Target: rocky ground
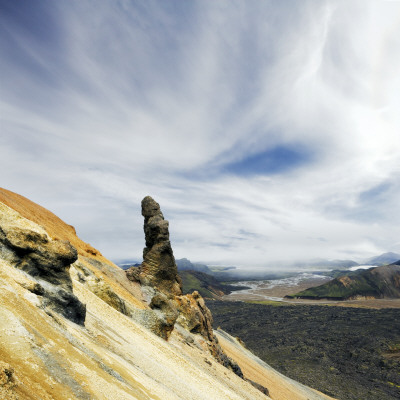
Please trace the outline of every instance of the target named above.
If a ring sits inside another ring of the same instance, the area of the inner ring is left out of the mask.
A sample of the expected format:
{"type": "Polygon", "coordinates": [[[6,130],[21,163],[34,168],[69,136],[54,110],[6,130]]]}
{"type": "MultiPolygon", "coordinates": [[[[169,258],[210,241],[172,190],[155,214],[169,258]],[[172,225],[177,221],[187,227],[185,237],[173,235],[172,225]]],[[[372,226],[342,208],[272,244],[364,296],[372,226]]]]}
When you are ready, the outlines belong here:
{"type": "Polygon", "coordinates": [[[233,335],[241,338],[249,349],[277,370],[294,379],[341,400],[375,400],[379,399],[392,400],[400,398],[400,310],[389,308],[380,310],[316,305],[272,305],[250,304],[242,302],[231,302],[209,301],[208,305],[214,315],[214,328],[220,327],[233,335]]]}

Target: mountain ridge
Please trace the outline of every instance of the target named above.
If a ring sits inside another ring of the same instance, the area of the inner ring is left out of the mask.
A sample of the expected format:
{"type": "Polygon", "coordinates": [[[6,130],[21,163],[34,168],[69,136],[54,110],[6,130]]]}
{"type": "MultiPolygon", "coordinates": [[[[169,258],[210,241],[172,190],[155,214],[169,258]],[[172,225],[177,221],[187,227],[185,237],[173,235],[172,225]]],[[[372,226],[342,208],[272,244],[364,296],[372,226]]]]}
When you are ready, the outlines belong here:
{"type": "Polygon", "coordinates": [[[391,264],[378,267],[371,267],[370,269],[354,271],[350,273],[342,275],[326,283],[286,297],[290,298],[309,299],[320,299],[343,300],[381,298],[400,298],[400,265],[391,264]]]}
{"type": "Polygon", "coordinates": [[[365,264],[370,265],[376,265],[381,266],[385,264],[390,264],[399,260],[400,260],[400,254],[392,252],[387,252],[374,257],[368,258],[365,262],[365,264]]]}

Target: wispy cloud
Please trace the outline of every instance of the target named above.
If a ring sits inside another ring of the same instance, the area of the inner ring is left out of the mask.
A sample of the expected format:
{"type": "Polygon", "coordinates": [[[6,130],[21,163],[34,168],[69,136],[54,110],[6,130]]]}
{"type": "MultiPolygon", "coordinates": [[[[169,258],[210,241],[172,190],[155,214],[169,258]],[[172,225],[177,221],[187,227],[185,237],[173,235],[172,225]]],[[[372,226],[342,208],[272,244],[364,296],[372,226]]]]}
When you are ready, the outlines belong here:
{"type": "Polygon", "coordinates": [[[155,1],[91,1],[52,2],[1,2],[0,69],[2,80],[0,97],[2,185],[41,203],[75,226],[79,234],[112,258],[139,258],[143,244],[140,200],[149,193],[160,203],[170,226],[175,256],[200,261],[248,265],[266,265],[275,261],[318,257],[339,258],[351,253],[362,258],[388,250],[399,250],[399,197],[400,59],[400,3],[393,2],[360,1],[290,2],[201,1],[195,2],[155,1]]]}

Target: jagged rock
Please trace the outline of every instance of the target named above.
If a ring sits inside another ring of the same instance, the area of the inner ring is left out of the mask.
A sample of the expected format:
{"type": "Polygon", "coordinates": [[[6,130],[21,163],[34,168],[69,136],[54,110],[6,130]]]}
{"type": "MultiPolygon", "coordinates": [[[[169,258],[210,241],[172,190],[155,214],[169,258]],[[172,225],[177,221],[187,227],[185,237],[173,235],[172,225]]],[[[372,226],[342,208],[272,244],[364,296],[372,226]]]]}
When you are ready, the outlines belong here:
{"type": "Polygon", "coordinates": [[[265,387],[260,384],[249,379],[246,378],[244,379],[256,388],[261,392],[266,395],[269,396],[269,390],[265,387]]]}
{"type": "Polygon", "coordinates": [[[86,306],[80,302],[80,300],[72,293],[60,288],[56,288],[55,290],[46,290],[44,294],[45,301],[43,302],[44,306],[48,307],[62,315],[66,318],[78,324],[83,325],[85,321],[86,313],[86,306]]]}
{"type": "Polygon", "coordinates": [[[167,298],[167,296],[162,293],[158,293],[151,299],[150,307],[154,310],[158,310],[162,313],[163,317],[162,319],[164,323],[163,330],[162,328],[164,338],[167,339],[174,328],[174,325],[177,319],[179,314],[173,302],[167,298]]]}
{"type": "Polygon", "coordinates": [[[16,384],[15,377],[13,376],[14,372],[14,369],[8,364],[2,361],[0,361],[0,386],[2,387],[11,388],[15,386],[16,384]]]}
{"type": "Polygon", "coordinates": [[[126,275],[128,278],[130,280],[134,282],[140,282],[140,276],[141,268],[139,267],[131,267],[126,271],[126,275]]]}
{"type": "MultiPolygon", "coordinates": [[[[109,284],[86,267],[82,261],[76,261],[71,269],[71,274],[72,278],[84,285],[93,293],[111,307],[134,320],[167,341],[172,331],[177,315],[176,309],[166,296],[160,293],[157,294],[153,288],[145,287],[142,290],[148,292],[149,306],[152,308],[139,309],[132,306],[118,295],[109,284]]],[[[106,271],[106,265],[97,261],[87,259],[87,261],[99,270],[106,271]]]]}
{"type": "Polygon", "coordinates": [[[232,371],[241,378],[244,379],[244,376],[242,371],[239,365],[233,360],[225,354],[218,342],[218,340],[214,335],[214,339],[213,341],[209,343],[209,348],[211,353],[218,362],[226,367],[232,371]]]}
{"type": "Polygon", "coordinates": [[[72,292],[72,282],[69,272],[70,265],[78,259],[77,251],[68,241],[52,240],[41,227],[23,218],[16,212],[6,208],[2,204],[0,218],[0,257],[6,260],[15,267],[22,270],[39,281],[27,290],[44,297],[43,305],[56,311],[73,321],[80,324],[84,323],[86,311],[85,307],[72,292]]]}
{"type": "Polygon", "coordinates": [[[140,268],[139,278],[142,285],[147,285],[153,287],[167,296],[171,298],[176,295],[182,295],[181,283],[170,242],[169,238],[168,221],[164,217],[157,202],[148,195],[142,201],[142,214],[144,217],[144,227],[146,246],[143,251],[143,261],[140,268]]]}
{"type": "Polygon", "coordinates": [[[179,315],[177,322],[192,333],[199,333],[207,340],[213,341],[212,318],[212,314],[205,304],[204,300],[196,290],[194,293],[176,297],[175,302],[179,315]]]}
{"type": "Polygon", "coordinates": [[[0,226],[0,240],[4,246],[10,250],[14,255],[15,267],[21,269],[32,276],[40,278],[55,285],[62,285],[71,290],[72,288],[72,282],[68,272],[70,264],[77,260],[77,250],[67,241],[52,240],[46,235],[27,229],[15,227],[11,230],[5,232],[0,226]]]}
{"type": "Polygon", "coordinates": [[[182,296],[177,296],[174,301],[176,305],[179,315],[176,322],[192,333],[201,334],[206,341],[209,351],[217,361],[234,372],[234,373],[243,378],[243,374],[238,364],[231,359],[225,354],[220,346],[216,337],[213,332],[212,326],[213,320],[211,312],[206,305],[204,300],[198,292],[194,291],[193,293],[182,296]]]}

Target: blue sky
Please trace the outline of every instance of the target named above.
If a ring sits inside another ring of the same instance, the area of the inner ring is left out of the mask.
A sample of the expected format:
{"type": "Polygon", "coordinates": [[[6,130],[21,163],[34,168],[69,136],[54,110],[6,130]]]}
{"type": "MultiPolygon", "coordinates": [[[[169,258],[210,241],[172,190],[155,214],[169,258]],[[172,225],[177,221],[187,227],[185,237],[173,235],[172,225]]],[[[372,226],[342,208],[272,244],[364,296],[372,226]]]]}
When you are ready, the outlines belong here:
{"type": "Polygon", "coordinates": [[[169,223],[175,257],[211,263],[255,267],[271,267],[277,262],[317,258],[362,259],[387,251],[400,251],[400,150],[400,1],[210,1],[145,1],[113,0],[49,1],[4,1],[0,1],[0,114],[1,186],[23,195],[44,206],[75,226],[80,237],[112,259],[139,259],[144,245],[140,200],[149,193],[159,202],[169,223]]]}

